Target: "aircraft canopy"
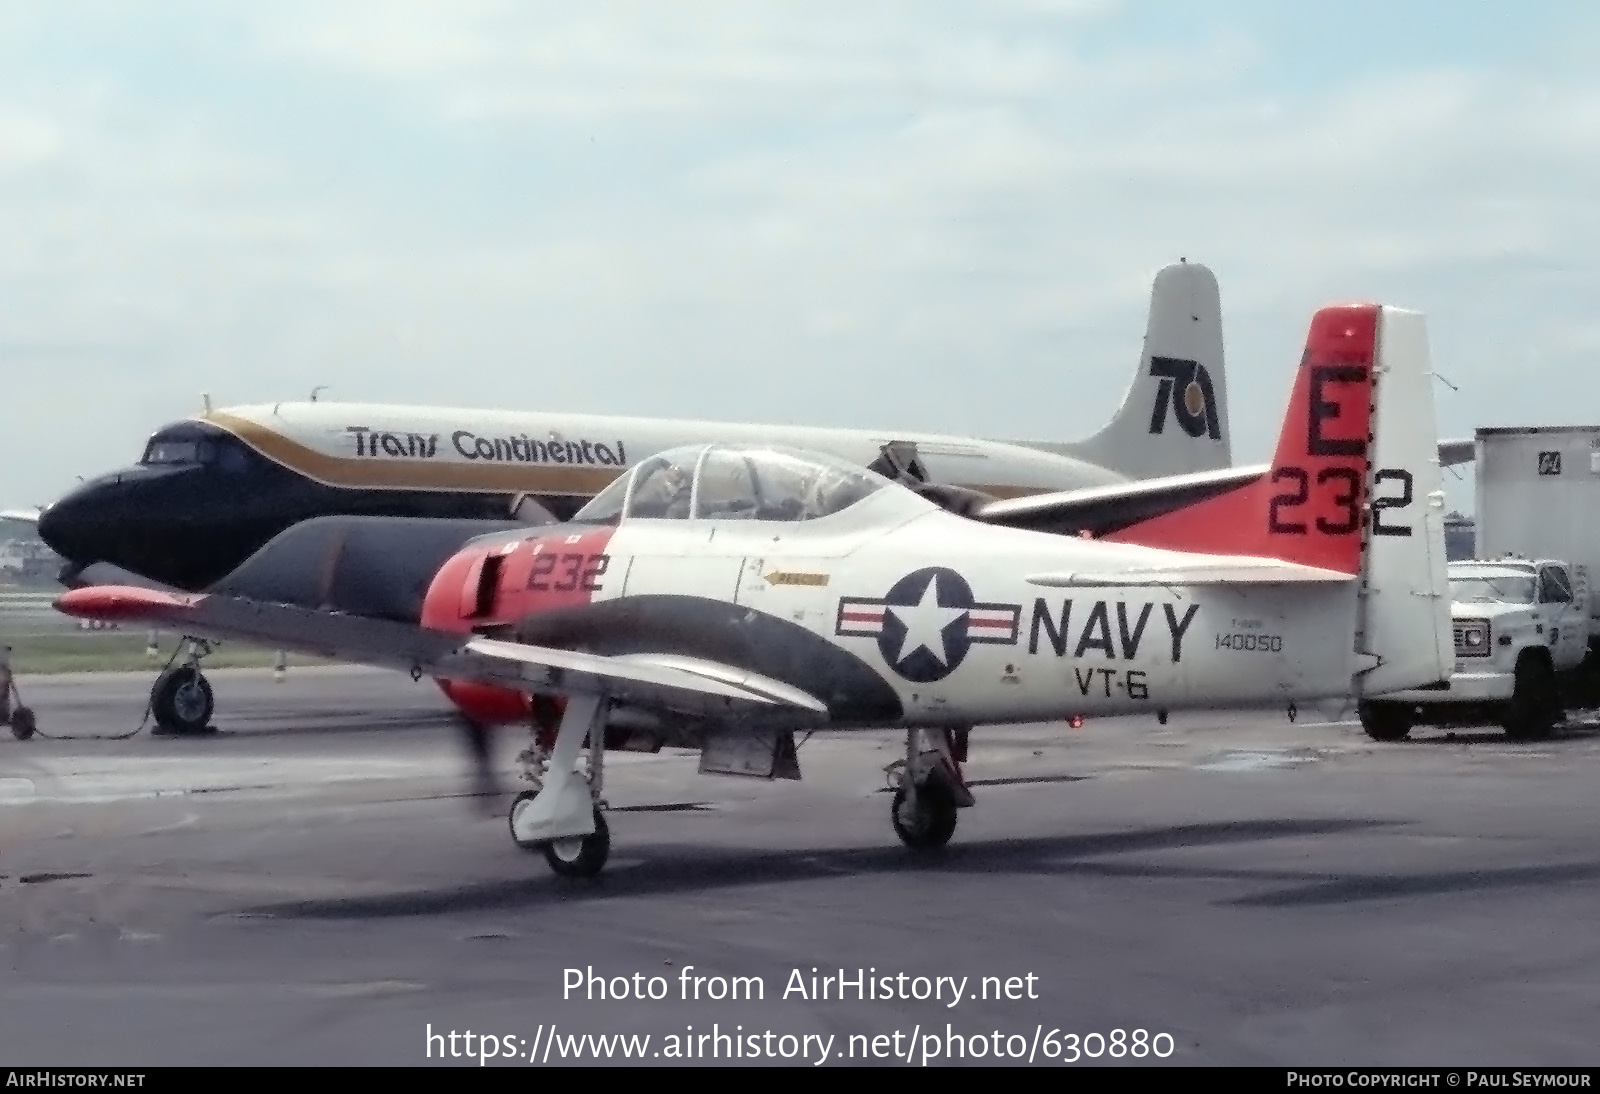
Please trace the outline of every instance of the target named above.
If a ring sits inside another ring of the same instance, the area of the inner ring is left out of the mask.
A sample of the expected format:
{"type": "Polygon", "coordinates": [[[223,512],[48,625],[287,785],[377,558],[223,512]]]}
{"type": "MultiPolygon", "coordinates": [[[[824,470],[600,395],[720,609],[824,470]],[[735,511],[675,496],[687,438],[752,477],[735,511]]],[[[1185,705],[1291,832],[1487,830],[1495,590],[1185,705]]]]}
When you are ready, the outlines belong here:
{"type": "Polygon", "coordinates": [[[681,447],[651,456],[608,486],[572,518],[574,523],[614,524],[623,519],[742,519],[782,522],[811,520],[837,513],[892,485],[887,479],[826,454],[768,446],[714,444],[681,447]]]}

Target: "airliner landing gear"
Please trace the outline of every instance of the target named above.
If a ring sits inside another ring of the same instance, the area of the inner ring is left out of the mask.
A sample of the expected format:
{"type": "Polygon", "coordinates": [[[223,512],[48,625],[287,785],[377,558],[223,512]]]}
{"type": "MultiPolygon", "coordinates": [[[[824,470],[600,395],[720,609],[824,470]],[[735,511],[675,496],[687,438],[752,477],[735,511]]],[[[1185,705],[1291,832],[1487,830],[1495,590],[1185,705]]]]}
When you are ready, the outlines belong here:
{"type": "Polygon", "coordinates": [[[957,810],[975,804],[957,759],[958,742],[964,746],[964,732],[959,740],[950,730],[910,730],[907,734],[907,752],[905,760],[898,764],[898,781],[891,807],[891,824],[904,843],[915,850],[932,850],[944,847],[953,835],[957,822],[957,810]]]}
{"type": "Polygon", "coordinates": [[[604,701],[594,696],[569,697],[547,760],[537,734],[533,747],[523,754],[524,777],[537,783],[537,788],[519,793],[512,805],[508,820],[513,841],[527,851],[541,850],[553,872],[565,877],[592,877],[599,873],[608,859],[610,843],[609,830],[603,815],[604,701]],[[577,771],[578,751],[588,741],[587,771],[577,771]]]}
{"type": "Polygon", "coordinates": [[[150,710],[159,727],[169,732],[182,735],[198,734],[208,730],[214,709],[214,696],[210,685],[199,667],[200,660],[211,652],[210,644],[202,640],[190,640],[188,661],[181,666],[164,671],[153,684],[150,699],[150,710]]]}

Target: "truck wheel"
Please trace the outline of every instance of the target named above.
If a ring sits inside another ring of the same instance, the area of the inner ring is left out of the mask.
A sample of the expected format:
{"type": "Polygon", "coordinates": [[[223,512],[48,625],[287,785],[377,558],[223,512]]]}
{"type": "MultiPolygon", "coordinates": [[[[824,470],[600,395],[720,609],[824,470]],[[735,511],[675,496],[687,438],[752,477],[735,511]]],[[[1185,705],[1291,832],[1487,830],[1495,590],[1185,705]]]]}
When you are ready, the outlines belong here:
{"type": "Polygon", "coordinates": [[[1370,738],[1378,741],[1389,742],[1401,740],[1407,737],[1412,727],[1411,711],[1403,705],[1395,703],[1361,702],[1358,706],[1358,716],[1364,730],[1370,738]]]}
{"type": "Polygon", "coordinates": [[[1507,715],[1503,724],[1507,734],[1513,740],[1525,741],[1542,739],[1550,735],[1555,725],[1564,716],[1556,690],[1556,682],[1550,665],[1541,658],[1528,657],[1519,662],[1516,672],[1513,697],[1508,705],[1507,715]]]}

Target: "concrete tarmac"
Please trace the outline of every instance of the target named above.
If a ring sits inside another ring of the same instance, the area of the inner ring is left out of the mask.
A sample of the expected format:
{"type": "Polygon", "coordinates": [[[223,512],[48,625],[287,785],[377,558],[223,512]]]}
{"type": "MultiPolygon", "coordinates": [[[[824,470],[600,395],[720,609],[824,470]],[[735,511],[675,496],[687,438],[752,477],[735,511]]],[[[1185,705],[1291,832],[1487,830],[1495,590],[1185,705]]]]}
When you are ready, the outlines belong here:
{"type": "MultiPolygon", "coordinates": [[[[396,674],[354,669],[293,669],[283,684],[252,670],[214,672],[218,733],[194,739],[135,734],[150,675],[21,680],[47,739],[0,741],[0,1060],[27,1066],[470,1064],[589,1063],[881,1064],[1062,1063],[1304,1065],[1587,1065],[1600,1057],[1600,935],[1591,924],[1600,894],[1600,731],[1575,727],[1542,744],[1514,745],[1493,729],[1377,745],[1353,725],[1276,712],[1128,718],[975,732],[969,771],[977,796],[945,854],[923,859],[905,850],[890,829],[883,771],[903,750],[898,734],[817,735],[800,749],[803,783],[698,776],[693,754],[607,755],[612,859],[600,879],[572,883],[511,842],[502,805],[491,817],[466,796],[466,759],[438,691],[396,674]],[[609,999],[637,974],[646,998],[609,999]],[[838,990],[840,971],[880,991],[838,990]]],[[[505,766],[524,740],[506,733],[505,766]]]]}

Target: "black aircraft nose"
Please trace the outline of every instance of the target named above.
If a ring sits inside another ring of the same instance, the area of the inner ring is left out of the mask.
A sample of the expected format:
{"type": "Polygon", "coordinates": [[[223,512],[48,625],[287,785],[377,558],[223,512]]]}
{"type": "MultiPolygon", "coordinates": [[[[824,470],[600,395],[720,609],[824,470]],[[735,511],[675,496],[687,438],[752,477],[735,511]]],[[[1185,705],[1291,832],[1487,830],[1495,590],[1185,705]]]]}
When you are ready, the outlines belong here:
{"type": "Polygon", "coordinates": [[[88,537],[85,519],[87,510],[82,500],[74,493],[42,509],[36,527],[37,535],[49,549],[62,558],[70,562],[83,564],[95,561],[87,556],[88,537]]]}
{"type": "Polygon", "coordinates": [[[45,545],[68,562],[80,566],[101,562],[121,563],[119,555],[131,538],[135,538],[149,518],[151,500],[120,472],[86,481],[42,511],[35,530],[45,545]]]}

